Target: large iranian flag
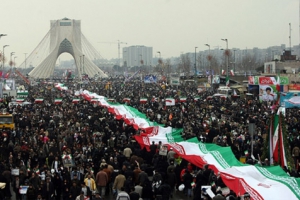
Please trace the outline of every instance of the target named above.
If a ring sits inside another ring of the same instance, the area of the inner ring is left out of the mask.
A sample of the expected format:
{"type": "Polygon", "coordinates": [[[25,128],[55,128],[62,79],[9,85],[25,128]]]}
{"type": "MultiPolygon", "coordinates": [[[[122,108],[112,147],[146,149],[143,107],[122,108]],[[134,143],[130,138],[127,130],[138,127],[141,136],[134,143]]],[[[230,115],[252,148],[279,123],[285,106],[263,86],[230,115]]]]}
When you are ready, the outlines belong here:
{"type": "Polygon", "coordinates": [[[180,142],[184,140],[183,139],[181,135],[182,129],[174,129],[170,127],[165,128],[161,127],[158,127],[157,132],[154,134],[147,134],[138,136],[137,134],[135,137],[136,141],[140,144],[141,148],[145,148],[144,147],[149,151],[150,150],[149,148],[152,143],[158,144],[160,142],[163,144],[168,144],[176,142],[180,142]]]}
{"type": "Polygon", "coordinates": [[[178,155],[199,167],[203,167],[203,165],[208,164],[216,172],[220,172],[220,175],[225,184],[239,195],[241,195],[247,192],[251,195],[251,199],[256,199],[260,200],[265,199],[300,199],[300,189],[299,185],[300,181],[287,175],[279,166],[271,167],[266,168],[262,167],[243,164],[237,160],[232,152],[230,147],[223,147],[213,144],[206,144],[199,142],[196,137],[187,141],[182,141],[181,134],[181,130],[172,129],[171,127],[163,128],[162,125],[149,121],[146,116],[135,109],[125,105],[119,104],[112,104],[108,102],[106,98],[87,91],[89,95],[87,97],[98,98],[100,105],[108,108],[109,112],[124,119],[126,123],[131,123],[135,128],[139,129],[148,130],[136,138],[138,142],[146,147],[150,145],[152,141],[157,142],[162,141],[163,144],[166,144],[173,148],[178,155]]]}
{"type": "Polygon", "coordinates": [[[273,154],[272,152],[273,157],[273,161],[277,163],[278,163],[278,156],[279,140],[279,117],[280,116],[276,115],[274,117],[274,125],[273,123],[274,129],[273,140],[272,144],[273,154]]]}

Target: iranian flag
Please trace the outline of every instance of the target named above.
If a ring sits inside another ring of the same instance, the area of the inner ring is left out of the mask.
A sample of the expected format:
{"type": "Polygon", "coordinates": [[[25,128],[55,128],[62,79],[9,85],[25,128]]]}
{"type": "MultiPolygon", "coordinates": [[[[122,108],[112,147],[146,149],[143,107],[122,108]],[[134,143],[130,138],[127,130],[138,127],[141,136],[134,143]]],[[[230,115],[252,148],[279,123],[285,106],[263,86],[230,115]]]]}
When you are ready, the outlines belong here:
{"type": "Polygon", "coordinates": [[[62,98],[56,98],[54,102],[56,104],[61,104],[62,102],[62,98]]]}
{"type": "Polygon", "coordinates": [[[45,100],[42,98],[36,98],[35,101],[35,103],[41,103],[45,100]]]}
{"type": "Polygon", "coordinates": [[[166,98],[165,100],[166,106],[174,106],[175,104],[175,99],[173,98],[166,98]]]}
{"type": "Polygon", "coordinates": [[[130,102],[130,98],[125,98],[124,97],[123,102],[130,102]]]}
{"type": "Polygon", "coordinates": [[[270,163],[272,166],[274,162],[273,159],[273,133],[274,129],[273,124],[273,120],[270,120],[269,133],[269,157],[270,163]]]}
{"type": "Polygon", "coordinates": [[[111,98],[107,99],[109,102],[115,102],[115,99],[111,98]]]}
{"type": "Polygon", "coordinates": [[[78,98],[74,98],[72,101],[72,103],[76,104],[81,100],[78,98]]]}
{"type": "Polygon", "coordinates": [[[140,98],[140,103],[143,104],[147,103],[147,98],[140,98]]]}
{"type": "Polygon", "coordinates": [[[67,86],[63,86],[65,85],[61,83],[57,83],[55,86],[55,88],[56,88],[61,91],[64,90],[68,90],[68,87],[67,86]]]}
{"type": "Polygon", "coordinates": [[[20,98],[17,98],[16,101],[18,103],[24,102],[24,99],[20,98]]]}
{"type": "Polygon", "coordinates": [[[226,71],[222,69],[221,72],[222,75],[225,75],[226,73],[226,71]]]}
{"type": "Polygon", "coordinates": [[[97,98],[93,98],[93,100],[92,98],[90,102],[93,103],[97,103],[98,101],[98,99],[97,98]]]}
{"type": "Polygon", "coordinates": [[[273,160],[275,163],[278,163],[278,156],[279,140],[279,117],[280,116],[276,115],[274,117],[274,131],[272,145],[273,143],[272,147],[273,151],[272,150],[273,160]]]}
{"type": "Polygon", "coordinates": [[[236,75],[234,73],[234,70],[230,70],[230,75],[232,76],[236,75]]]}
{"type": "Polygon", "coordinates": [[[286,156],[285,152],[284,141],[283,133],[282,128],[281,121],[281,117],[279,114],[279,126],[280,142],[280,159],[281,163],[280,164],[282,168],[284,167],[288,167],[286,156]]]}
{"type": "Polygon", "coordinates": [[[195,102],[199,100],[201,98],[198,96],[193,98],[195,99],[194,100],[195,102]]]}
{"type": "Polygon", "coordinates": [[[187,98],[185,97],[180,97],[180,102],[186,102],[187,98]]]}
{"type": "Polygon", "coordinates": [[[226,76],[226,86],[229,87],[230,85],[230,81],[228,76],[226,76]]]}
{"type": "Polygon", "coordinates": [[[181,135],[182,130],[177,130],[170,127],[162,128],[162,125],[152,122],[147,119],[146,115],[129,106],[122,104],[111,104],[107,102],[105,97],[92,93],[90,95],[98,98],[101,106],[107,107],[110,112],[116,115],[116,120],[119,117],[123,119],[126,124],[131,124],[137,130],[138,129],[147,130],[146,133],[135,137],[137,141],[141,146],[144,145],[147,149],[152,142],[157,143],[160,141],[165,145],[173,148],[177,155],[185,159],[198,167],[202,167],[207,164],[213,169],[215,173],[219,172],[221,177],[225,184],[237,194],[242,194],[246,192],[250,194],[252,199],[256,199],[260,200],[267,199],[300,199],[300,186],[295,178],[289,176],[284,172],[280,166],[263,167],[243,164],[236,159],[230,147],[223,147],[213,144],[200,143],[196,137],[186,141],[183,141],[181,135]]]}

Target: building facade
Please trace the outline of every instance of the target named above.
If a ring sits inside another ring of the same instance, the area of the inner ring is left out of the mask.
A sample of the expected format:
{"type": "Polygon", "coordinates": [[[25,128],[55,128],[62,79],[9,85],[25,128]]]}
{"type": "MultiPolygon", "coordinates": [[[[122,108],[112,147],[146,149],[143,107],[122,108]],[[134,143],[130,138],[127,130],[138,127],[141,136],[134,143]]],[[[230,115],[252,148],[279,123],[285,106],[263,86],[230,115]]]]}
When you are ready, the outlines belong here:
{"type": "Polygon", "coordinates": [[[132,67],[137,66],[141,66],[145,65],[148,66],[153,65],[152,61],[153,55],[153,47],[149,47],[137,45],[135,46],[124,47],[122,50],[123,54],[123,66],[132,67]]]}

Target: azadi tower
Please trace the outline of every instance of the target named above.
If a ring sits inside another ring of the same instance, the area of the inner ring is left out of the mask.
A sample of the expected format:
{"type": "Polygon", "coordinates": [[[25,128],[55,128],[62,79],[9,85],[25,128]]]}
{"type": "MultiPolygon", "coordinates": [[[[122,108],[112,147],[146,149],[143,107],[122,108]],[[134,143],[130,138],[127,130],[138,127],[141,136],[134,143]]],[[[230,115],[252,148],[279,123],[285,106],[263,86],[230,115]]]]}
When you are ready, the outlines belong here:
{"type": "Polygon", "coordinates": [[[28,57],[24,63],[22,63],[20,67],[26,67],[26,63],[34,67],[34,68],[29,74],[30,77],[37,78],[48,78],[52,76],[55,68],[57,58],[63,53],[67,53],[71,54],[74,59],[78,74],[79,78],[82,74],[86,74],[90,77],[94,77],[96,75],[100,77],[108,77],[95,63],[99,62],[102,57],[96,50],[88,41],[84,36],[81,31],[81,20],[75,20],[64,18],[60,20],[51,20],[51,26],[49,31],[40,43],[28,57]]]}

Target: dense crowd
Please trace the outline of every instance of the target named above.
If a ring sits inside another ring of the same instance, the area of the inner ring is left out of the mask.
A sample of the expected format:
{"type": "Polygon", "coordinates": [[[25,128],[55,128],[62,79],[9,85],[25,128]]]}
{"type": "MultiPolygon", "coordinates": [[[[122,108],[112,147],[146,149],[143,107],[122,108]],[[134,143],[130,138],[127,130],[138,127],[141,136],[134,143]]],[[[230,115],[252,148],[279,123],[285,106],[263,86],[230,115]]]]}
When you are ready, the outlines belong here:
{"type": "MultiPolygon", "coordinates": [[[[12,187],[17,199],[76,200],[82,200],[88,197],[92,200],[108,199],[111,194],[118,200],[126,199],[131,200],[145,200],[160,199],[167,200],[173,196],[176,190],[180,190],[187,198],[197,200],[210,198],[206,192],[201,190],[201,186],[214,184],[212,188],[216,196],[212,199],[226,199],[220,188],[225,187],[219,175],[214,173],[208,165],[201,169],[178,157],[171,148],[166,157],[159,154],[160,144],[152,144],[149,151],[140,147],[134,139],[134,135],[140,134],[140,131],[126,125],[123,120],[118,120],[104,108],[82,99],[77,103],[72,102],[76,90],[85,89],[114,100],[115,102],[124,103],[124,98],[129,99],[126,103],[144,113],[152,121],[176,128],[183,128],[182,136],[185,140],[196,136],[199,141],[217,144],[221,146],[230,146],[237,159],[245,157],[248,164],[256,162],[247,155],[251,148],[251,140],[248,130],[248,123],[256,123],[253,154],[259,161],[259,155],[262,155],[264,139],[268,131],[268,118],[276,109],[273,102],[261,102],[255,98],[249,99],[243,97],[235,99],[209,98],[215,91],[203,91],[199,94],[197,84],[188,83],[177,86],[171,86],[164,83],[146,84],[137,79],[133,79],[126,83],[120,79],[112,79],[97,82],[92,81],[81,85],[74,82],[64,83],[68,87],[68,91],[60,91],[54,88],[53,83],[41,83],[37,86],[28,86],[29,96],[25,99],[32,104],[24,105],[8,105],[14,98],[8,96],[2,100],[1,108],[14,115],[15,130],[3,129],[1,137],[1,172],[0,181],[12,187]],[[168,96],[176,100],[175,106],[165,106],[165,100],[168,96]],[[20,194],[20,186],[29,186],[26,194],[20,194]],[[54,98],[62,98],[62,103],[54,104],[54,98]],[[36,98],[43,98],[43,103],[35,103],[36,98]],[[139,98],[147,98],[147,103],[141,103],[139,98]],[[179,97],[186,97],[186,102],[180,102],[179,97]],[[11,174],[16,168],[20,172],[15,175],[11,174]],[[201,98],[195,101],[196,96],[201,98]]],[[[300,111],[293,109],[288,109],[286,116],[286,120],[291,150],[296,162],[299,157],[299,134],[300,126],[298,122],[300,111]]],[[[0,194],[0,199],[11,198],[10,187],[5,187],[0,194]]],[[[297,166],[290,166],[290,174],[298,176],[297,166]]],[[[226,195],[229,200],[239,198],[231,191],[226,195]]],[[[264,160],[261,164],[268,165],[268,161],[264,160]]],[[[245,194],[245,199],[250,195],[245,194]]]]}

